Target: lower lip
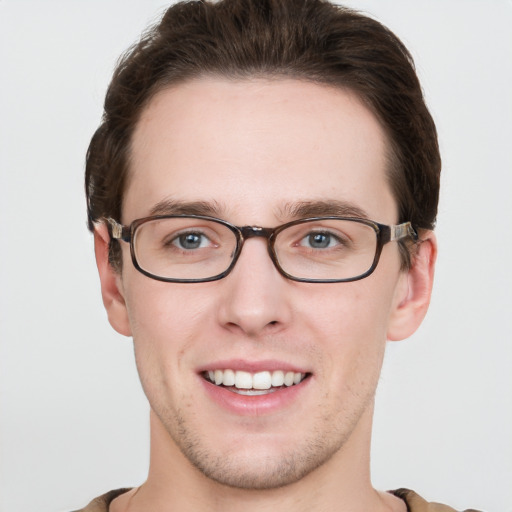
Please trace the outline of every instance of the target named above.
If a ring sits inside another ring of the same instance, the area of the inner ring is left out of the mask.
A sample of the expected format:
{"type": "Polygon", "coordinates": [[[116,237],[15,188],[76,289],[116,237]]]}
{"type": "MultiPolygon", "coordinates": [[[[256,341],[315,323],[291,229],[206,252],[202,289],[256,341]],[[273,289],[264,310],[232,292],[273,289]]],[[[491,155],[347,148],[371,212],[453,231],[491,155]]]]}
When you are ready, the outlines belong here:
{"type": "Polygon", "coordinates": [[[235,414],[240,415],[252,416],[276,412],[290,406],[299,399],[299,395],[305,391],[311,379],[310,375],[300,383],[289,387],[283,387],[267,394],[259,395],[242,395],[221,386],[217,386],[200,376],[199,377],[206,392],[212,400],[224,409],[235,414]]]}

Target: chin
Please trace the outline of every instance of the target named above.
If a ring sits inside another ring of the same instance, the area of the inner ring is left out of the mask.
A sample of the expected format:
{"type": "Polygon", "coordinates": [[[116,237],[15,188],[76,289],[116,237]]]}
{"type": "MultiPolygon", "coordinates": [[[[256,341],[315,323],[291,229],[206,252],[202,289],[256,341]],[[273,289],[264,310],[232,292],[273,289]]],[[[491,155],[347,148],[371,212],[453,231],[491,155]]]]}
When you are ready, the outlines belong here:
{"type": "Polygon", "coordinates": [[[333,450],[327,450],[323,453],[295,453],[284,455],[253,458],[244,458],[239,456],[207,458],[203,454],[198,457],[194,452],[185,454],[190,462],[203,474],[210,479],[222,485],[234,488],[248,490],[263,490],[274,489],[294,484],[322,465],[333,456],[333,450]]]}
{"type": "Polygon", "coordinates": [[[186,428],[184,422],[178,420],[179,430],[166,429],[182,453],[191,465],[212,481],[228,487],[247,490],[256,490],[275,489],[296,483],[330,460],[336,453],[340,451],[347,440],[350,432],[334,429],[329,432],[316,430],[305,434],[300,438],[281,437],[277,439],[262,435],[247,433],[239,443],[231,440],[224,443],[207,440],[205,436],[186,428]]]}

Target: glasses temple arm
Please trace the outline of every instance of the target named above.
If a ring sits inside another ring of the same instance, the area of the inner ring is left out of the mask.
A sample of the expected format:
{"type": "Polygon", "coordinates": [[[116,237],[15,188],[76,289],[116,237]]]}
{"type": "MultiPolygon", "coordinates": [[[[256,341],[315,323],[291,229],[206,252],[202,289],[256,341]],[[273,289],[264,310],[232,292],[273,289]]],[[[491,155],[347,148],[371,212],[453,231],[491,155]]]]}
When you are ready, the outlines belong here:
{"type": "Polygon", "coordinates": [[[411,222],[406,222],[398,225],[390,226],[390,241],[397,241],[410,236],[413,240],[418,241],[418,235],[416,231],[412,226],[411,222]]]}
{"type": "Polygon", "coordinates": [[[131,236],[129,228],[124,226],[111,217],[105,219],[108,223],[111,229],[111,234],[112,238],[118,240],[122,240],[129,243],[131,236]]]}

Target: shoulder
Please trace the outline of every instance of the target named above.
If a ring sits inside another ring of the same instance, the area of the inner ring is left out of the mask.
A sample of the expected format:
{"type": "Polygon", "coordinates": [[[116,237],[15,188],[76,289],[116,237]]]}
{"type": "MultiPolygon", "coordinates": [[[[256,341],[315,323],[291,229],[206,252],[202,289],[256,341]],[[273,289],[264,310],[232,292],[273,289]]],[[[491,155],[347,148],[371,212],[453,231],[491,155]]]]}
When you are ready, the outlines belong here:
{"type": "Polygon", "coordinates": [[[84,508],[74,511],[75,512],[108,512],[110,503],[118,496],[129,491],[129,488],[125,488],[121,489],[113,490],[102,495],[94,499],[84,508]]]}
{"type": "MultiPolygon", "coordinates": [[[[408,489],[403,488],[389,492],[402,499],[406,503],[408,512],[457,512],[455,509],[449,506],[434,502],[428,502],[416,493],[408,489]]],[[[467,509],[462,512],[480,512],[474,509],[467,509]]]]}
{"type": "MultiPolygon", "coordinates": [[[[434,502],[428,502],[412,490],[401,488],[390,492],[394,495],[400,498],[406,503],[408,512],[457,512],[455,509],[449,506],[434,502]]],[[[96,498],[89,503],[86,507],[74,512],[108,512],[109,506],[114,499],[124,493],[128,492],[130,488],[124,488],[111,491],[96,498]]],[[[467,509],[462,512],[480,512],[474,509],[467,509]]]]}

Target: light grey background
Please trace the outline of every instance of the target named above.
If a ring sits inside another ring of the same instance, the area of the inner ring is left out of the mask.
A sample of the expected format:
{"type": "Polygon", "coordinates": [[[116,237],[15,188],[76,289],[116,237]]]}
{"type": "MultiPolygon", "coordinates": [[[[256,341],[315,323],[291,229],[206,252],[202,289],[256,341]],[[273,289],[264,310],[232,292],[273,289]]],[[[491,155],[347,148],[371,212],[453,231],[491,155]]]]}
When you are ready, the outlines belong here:
{"type": "MultiPolygon", "coordinates": [[[[108,324],[102,306],[93,257],[92,238],[86,230],[82,179],[84,156],[89,139],[100,119],[103,96],[117,57],[161,11],[166,2],[152,0],[66,1],[0,0],[0,508],[1,512],[64,511],[84,506],[92,497],[115,487],[137,485],[144,480],[148,463],[148,407],[137,380],[130,340],[117,335],[108,324]]],[[[449,503],[459,509],[471,507],[498,512],[512,512],[512,149],[512,2],[508,0],[351,0],[346,4],[368,11],[393,29],[412,50],[439,133],[444,164],[438,230],[440,251],[432,307],[423,326],[410,341],[390,344],[378,394],[372,466],[374,483],[378,488],[412,487],[431,500],[449,503]]]]}

